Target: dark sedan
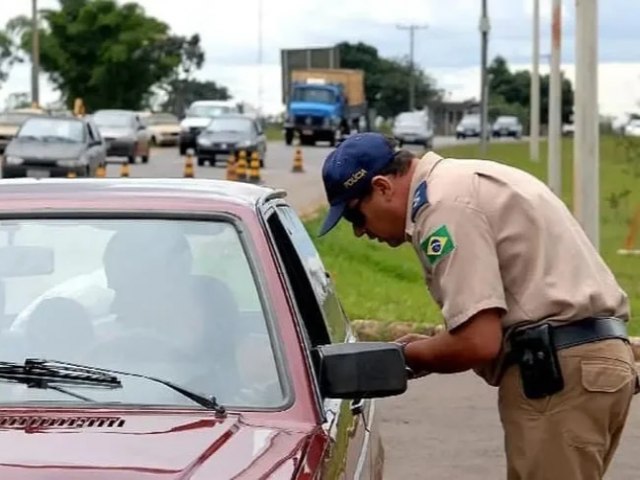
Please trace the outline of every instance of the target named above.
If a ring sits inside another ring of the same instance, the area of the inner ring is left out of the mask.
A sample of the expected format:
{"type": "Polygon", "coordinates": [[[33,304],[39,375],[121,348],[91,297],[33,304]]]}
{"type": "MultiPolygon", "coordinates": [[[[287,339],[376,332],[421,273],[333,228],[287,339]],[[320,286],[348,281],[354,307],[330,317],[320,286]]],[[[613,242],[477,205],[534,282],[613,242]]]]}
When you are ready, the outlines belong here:
{"type": "Polygon", "coordinates": [[[258,120],[242,114],[228,114],[213,118],[209,124],[198,137],[196,151],[198,159],[198,165],[202,166],[208,160],[213,167],[215,165],[217,156],[229,156],[233,151],[236,155],[241,151],[246,151],[248,163],[252,153],[257,152],[260,159],[260,167],[264,167],[264,161],[267,145],[266,136],[258,120]]]}
{"type": "Polygon", "coordinates": [[[98,167],[106,163],[106,148],[97,128],[88,118],[38,116],[27,119],[7,147],[2,162],[2,178],[23,177],[57,177],[72,174],[85,177],[94,176],[98,167]]]}

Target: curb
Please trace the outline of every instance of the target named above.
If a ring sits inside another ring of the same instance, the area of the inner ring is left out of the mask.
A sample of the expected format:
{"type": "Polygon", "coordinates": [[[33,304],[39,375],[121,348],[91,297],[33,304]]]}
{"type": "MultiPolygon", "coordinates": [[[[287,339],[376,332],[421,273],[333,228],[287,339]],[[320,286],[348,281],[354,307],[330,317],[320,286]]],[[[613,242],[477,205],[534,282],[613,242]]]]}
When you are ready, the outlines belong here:
{"type": "MultiPolygon", "coordinates": [[[[405,322],[400,322],[386,323],[382,321],[358,319],[351,322],[359,339],[363,341],[390,341],[410,333],[432,336],[444,330],[443,325],[429,325],[417,323],[405,322]]],[[[631,345],[636,362],[640,363],[640,337],[630,337],[631,345]]]]}

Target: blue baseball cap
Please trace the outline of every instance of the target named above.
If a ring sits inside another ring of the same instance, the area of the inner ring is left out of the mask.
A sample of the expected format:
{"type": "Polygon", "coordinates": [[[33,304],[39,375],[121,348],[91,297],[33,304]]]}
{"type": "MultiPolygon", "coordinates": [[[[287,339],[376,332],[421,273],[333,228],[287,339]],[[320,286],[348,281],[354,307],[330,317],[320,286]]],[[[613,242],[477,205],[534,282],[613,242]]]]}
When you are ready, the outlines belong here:
{"type": "Polygon", "coordinates": [[[322,176],[326,194],[330,207],[329,211],[319,232],[319,236],[326,234],[337,224],[342,217],[349,202],[362,197],[368,190],[372,178],[392,161],[396,151],[384,135],[372,132],[353,134],[338,145],[336,149],[329,154],[323,163],[322,176]]]}

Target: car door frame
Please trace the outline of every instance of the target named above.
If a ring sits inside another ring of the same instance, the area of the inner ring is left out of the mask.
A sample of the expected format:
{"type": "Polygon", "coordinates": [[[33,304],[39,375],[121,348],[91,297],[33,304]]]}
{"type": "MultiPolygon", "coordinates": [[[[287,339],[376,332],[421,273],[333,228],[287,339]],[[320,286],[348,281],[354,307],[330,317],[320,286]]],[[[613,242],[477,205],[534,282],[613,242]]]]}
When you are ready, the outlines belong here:
{"type": "Polygon", "coordinates": [[[382,478],[382,463],[380,438],[375,419],[375,399],[356,401],[322,398],[312,355],[313,344],[324,343],[340,343],[357,341],[343,307],[337,295],[334,284],[300,218],[289,203],[281,199],[271,201],[262,209],[261,216],[264,220],[264,227],[277,263],[281,270],[291,304],[296,306],[294,316],[300,340],[304,345],[307,369],[314,393],[317,411],[322,423],[320,428],[328,442],[328,448],[325,452],[322,466],[323,478],[332,478],[345,473],[349,479],[382,478]],[[314,277],[305,266],[299,247],[295,243],[291,232],[287,231],[289,240],[295,252],[297,262],[312,288],[316,302],[315,306],[321,313],[323,325],[314,325],[321,330],[320,334],[324,339],[313,339],[306,324],[310,319],[304,318],[294,288],[289,281],[283,256],[286,252],[286,247],[279,244],[278,236],[269,224],[274,215],[281,227],[287,230],[280,213],[284,211],[291,212],[292,227],[296,228],[303,236],[315,258],[317,270],[316,281],[323,279],[325,297],[323,301],[318,298],[318,292],[313,288],[314,277]],[[329,316],[334,316],[336,321],[343,322],[344,334],[340,339],[338,332],[331,328],[329,316]]]}

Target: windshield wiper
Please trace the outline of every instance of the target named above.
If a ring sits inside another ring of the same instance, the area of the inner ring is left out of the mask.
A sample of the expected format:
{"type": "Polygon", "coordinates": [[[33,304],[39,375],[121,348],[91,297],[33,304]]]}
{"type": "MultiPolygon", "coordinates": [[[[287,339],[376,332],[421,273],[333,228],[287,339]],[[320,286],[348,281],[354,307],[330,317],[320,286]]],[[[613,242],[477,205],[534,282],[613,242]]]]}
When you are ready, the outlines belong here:
{"type": "Polygon", "coordinates": [[[110,389],[123,387],[117,377],[85,368],[71,367],[51,367],[46,361],[34,359],[26,359],[24,364],[9,362],[0,362],[0,380],[7,380],[24,384],[29,388],[48,389],[54,390],[85,401],[94,402],[91,398],[72,392],[60,386],[104,388],[110,389]]]}
{"type": "MultiPolygon", "coordinates": [[[[44,385],[38,388],[52,388],[51,383],[84,387],[111,388],[121,388],[122,384],[117,375],[146,379],[166,386],[183,395],[198,404],[213,411],[219,416],[226,416],[226,409],[218,403],[215,397],[209,397],[193,392],[171,382],[147,375],[130,372],[126,372],[89,366],[79,365],[60,361],[36,359],[26,359],[24,365],[5,362],[0,362],[0,378],[14,379],[20,381],[16,377],[16,369],[18,378],[24,378],[28,376],[29,381],[24,381],[23,383],[39,382],[44,380],[44,385]],[[28,374],[24,373],[28,367],[28,374]]],[[[64,393],[73,394],[66,391],[64,393]]],[[[77,397],[87,400],[83,397],[77,397]]]]}

